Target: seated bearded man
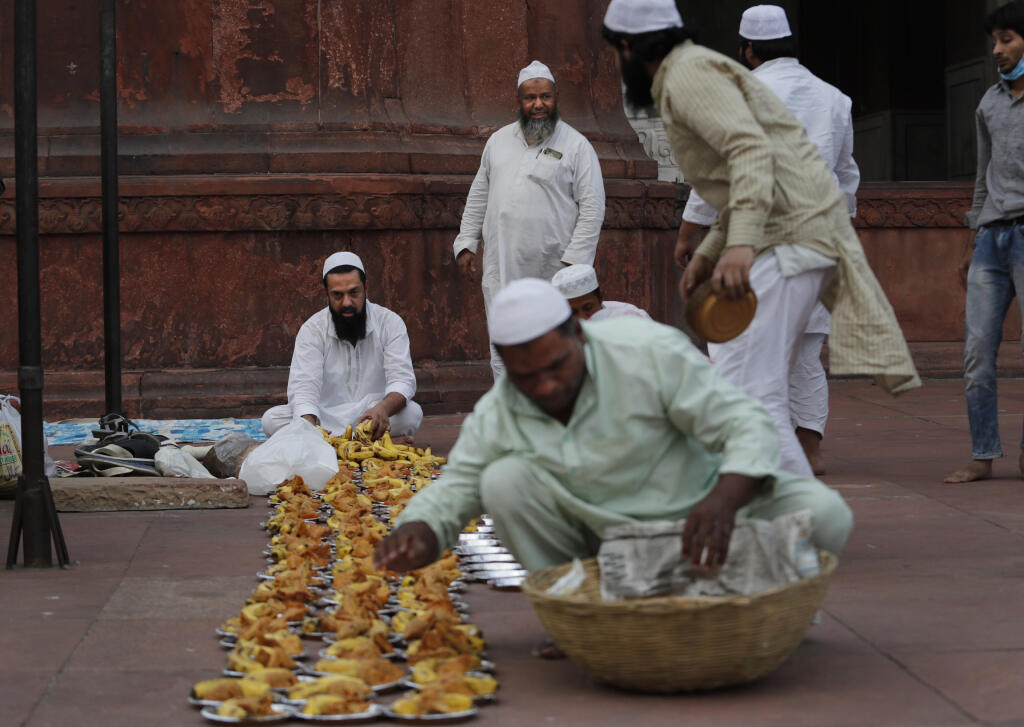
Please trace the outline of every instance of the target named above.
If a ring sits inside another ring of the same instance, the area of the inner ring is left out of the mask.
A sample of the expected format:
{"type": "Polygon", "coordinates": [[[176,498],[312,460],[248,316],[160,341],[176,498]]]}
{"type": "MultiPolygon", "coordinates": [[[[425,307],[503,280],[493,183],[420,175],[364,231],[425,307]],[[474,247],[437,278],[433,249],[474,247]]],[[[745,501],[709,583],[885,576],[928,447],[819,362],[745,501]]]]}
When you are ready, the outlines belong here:
{"type": "Polygon", "coordinates": [[[310,317],[298,331],[289,374],[288,404],[268,409],[261,421],[268,437],[296,417],[301,417],[335,434],[343,433],[347,426],[366,420],[372,420],[372,437],[377,438],[390,431],[393,439],[400,442],[411,441],[422,421],[422,408],[412,400],[416,387],[406,326],[397,313],[368,301],[365,269],[360,258],[352,252],[338,252],[327,258],[323,268],[323,282],[329,305],[310,317]]]}

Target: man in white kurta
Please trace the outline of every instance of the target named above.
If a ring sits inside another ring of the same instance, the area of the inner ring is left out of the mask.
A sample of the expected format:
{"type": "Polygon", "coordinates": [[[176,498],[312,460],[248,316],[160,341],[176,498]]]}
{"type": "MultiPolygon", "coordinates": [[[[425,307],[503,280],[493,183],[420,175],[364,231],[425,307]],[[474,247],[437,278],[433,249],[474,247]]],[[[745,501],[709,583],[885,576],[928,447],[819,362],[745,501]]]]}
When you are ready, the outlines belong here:
{"type": "Polygon", "coordinates": [[[414,436],[422,421],[422,409],[413,399],[416,386],[406,325],[398,314],[365,298],[365,270],[361,260],[354,253],[342,252],[331,255],[324,264],[323,277],[329,305],[306,320],[297,334],[288,380],[288,403],[268,410],[261,421],[268,437],[295,418],[303,417],[333,433],[339,433],[365,419],[373,420],[375,437],[388,431],[396,438],[414,436]],[[341,321],[365,319],[365,329],[341,337],[336,319],[341,321]]]}
{"type": "Polygon", "coordinates": [[[650,320],[650,316],[646,311],[629,303],[617,301],[607,301],[603,299],[595,269],[591,265],[575,264],[558,271],[552,278],[551,282],[567,301],[574,315],[581,320],[595,322],[622,317],[636,317],[650,320]]]}
{"type": "MultiPolygon", "coordinates": [[[[845,196],[851,217],[856,217],[856,194],[860,180],[859,168],[853,158],[854,133],[851,113],[852,100],[838,89],[815,76],[794,57],[796,45],[784,9],[774,5],[761,5],[750,8],[743,14],[740,27],[741,59],[757,79],[764,83],[786,106],[806,129],[809,140],[817,147],[845,196]],[[777,48],[788,54],[774,57],[777,48]],[[757,50],[767,57],[763,60],[757,50]]],[[[789,388],[789,408],[793,427],[815,474],[824,473],[818,445],[824,434],[828,415],[828,384],[821,358],[821,350],[829,332],[830,314],[819,301],[814,308],[797,350],[790,373],[789,388]]],[[[700,230],[713,224],[719,215],[716,210],[692,190],[685,207],[676,258],[683,265],[686,255],[696,247],[700,230]]],[[[734,380],[737,373],[730,369],[730,360],[721,362],[723,375],[734,380]]],[[[723,351],[719,345],[709,344],[709,354],[715,363],[723,351]]]]}
{"type": "MultiPolygon", "coordinates": [[[[465,276],[474,276],[479,245],[484,243],[481,286],[488,310],[494,295],[509,282],[526,276],[548,279],[563,265],[578,263],[593,264],[605,211],[605,193],[597,154],[585,137],[558,117],[557,96],[553,75],[545,65],[535,61],[521,71],[517,88],[519,119],[495,132],[485,145],[480,165],[467,198],[459,234],[454,242],[454,254],[465,276]]],[[[491,365],[496,378],[502,370],[501,359],[492,349],[491,365]]]]}
{"type": "Polygon", "coordinates": [[[397,520],[393,534],[379,544],[376,555],[380,564],[400,571],[424,566],[455,542],[467,521],[485,511],[494,518],[496,532],[518,561],[531,571],[596,554],[606,527],[641,521],[687,519],[681,550],[694,564],[714,566],[724,563],[735,516],[768,519],[807,508],[812,511],[814,545],[838,554],[852,529],[852,514],[840,495],[816,479],[779,472],[778,435],[762,404],[726,382],[679,330],[646,320],[622,318],[597,324],[575,322],[563,297],[545,281],[526,279],[511,283],[494,300],[488,329],[506,361],[507,370],[466,419],[438,482],[416,494],[397,520]]]}

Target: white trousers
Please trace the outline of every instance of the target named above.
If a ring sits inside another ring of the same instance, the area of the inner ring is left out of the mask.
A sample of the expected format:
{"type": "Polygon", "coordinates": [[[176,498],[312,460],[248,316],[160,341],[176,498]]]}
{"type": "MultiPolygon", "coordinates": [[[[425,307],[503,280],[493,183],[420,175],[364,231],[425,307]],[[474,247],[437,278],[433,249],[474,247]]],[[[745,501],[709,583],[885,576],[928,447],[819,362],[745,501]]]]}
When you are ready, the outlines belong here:
{"type": "Polygon", "coordinates": [[[834,268],[817,269],[786,277],[782,275],[775,254],[769,251],[757,259],[750,270],[750,284],[758,299],[757,311],[751,325],[738,337],[725,344],[709,344],[709,355],[720,375],[739,389],[761,401],[777,426],[780,442],[781,470],[813,478],[810,466],[795,434],[791,409],[792,374],[801,342],[818,299],[834,273],[834,268]]]}
{"type": "MultiPolygon", "coordinates": [[[[391,437],[406,436],[414,436],[422,423],[423,415],[422,408],[415,401],[407,400],[405,407],[390,418],[391,432],[391,437]]],[[[262,426],[265,433],[268,437],[293,420],[291,404],[286,404],[273,407],[262,416],[262,426]]],[[[354,427],[358,422],[354,420],[341,426],[341,431],[336,431],[336,426],[332,425],[334,435],[342,433],[345,425],[350,424],[354,427]]],[[[358,417],[362,411],[353,414],[354,419],[358,417]]],[[[366,409],[380,402],[380,398],[374,404],[370,404],[366,409]]]]}
{"type": "Polygon", "coordinates": [[[827,337],[824,333],[807,332],[801,337],[790,378],[790,411],[793,428],[798,427],[814,431],[823,436],[828,415],[828,390],[827,377],[821,361],[821,349],[827,337]]]}

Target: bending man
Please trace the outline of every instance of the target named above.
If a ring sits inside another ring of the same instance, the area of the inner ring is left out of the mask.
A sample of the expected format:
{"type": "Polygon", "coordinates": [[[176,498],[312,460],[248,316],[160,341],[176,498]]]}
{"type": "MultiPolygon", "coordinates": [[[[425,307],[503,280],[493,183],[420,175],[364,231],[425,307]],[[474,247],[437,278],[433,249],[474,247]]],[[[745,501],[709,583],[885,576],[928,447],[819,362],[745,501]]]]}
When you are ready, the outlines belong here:
{"type": "Polygon", "coordinates": [[[838,554],[853,527],[850,510],[837,493],[815,479],[779,472],[778,436],[762,404],[725,382],[679,330],[634,317],[593,324],[577,322],[563,296],[545,280],[525,279],[512,283],[494,298],[489,319],[490,335],[505,363],[506,371],[468,416],[438,482],[413,497],[397,521],[395,531],[379,544],[375,558],[381,566],[401,571],[423,567],[455,543],[466,522],[485,511],[493,517],[497,535],[529,571],[596,554],[606,527],[640,521],[686,519],[681,552],[697,566],[714,567],[724,563],[736,515],[769,519],[808,507],[813,512],[813,544],[838,554]]]}

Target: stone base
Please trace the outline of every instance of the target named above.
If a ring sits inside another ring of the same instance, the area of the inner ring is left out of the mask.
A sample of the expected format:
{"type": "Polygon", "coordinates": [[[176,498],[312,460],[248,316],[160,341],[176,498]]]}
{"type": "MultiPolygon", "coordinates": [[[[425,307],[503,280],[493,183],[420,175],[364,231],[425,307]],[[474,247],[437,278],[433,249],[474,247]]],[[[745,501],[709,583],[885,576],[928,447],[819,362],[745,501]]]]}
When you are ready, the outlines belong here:
{"type": "Polygon", "coordinates": [[[232,508],[244,508],[250,506],[246,482],[236,479],[204,479],[153,477],[85,477],[79,478],[51,478],[50,482],[57,511],[69,512],[125,511],[232,508]]]}

